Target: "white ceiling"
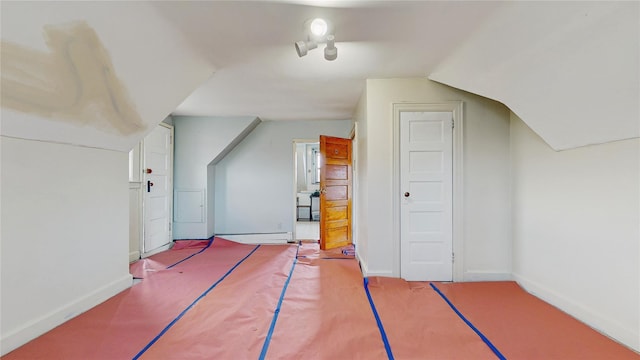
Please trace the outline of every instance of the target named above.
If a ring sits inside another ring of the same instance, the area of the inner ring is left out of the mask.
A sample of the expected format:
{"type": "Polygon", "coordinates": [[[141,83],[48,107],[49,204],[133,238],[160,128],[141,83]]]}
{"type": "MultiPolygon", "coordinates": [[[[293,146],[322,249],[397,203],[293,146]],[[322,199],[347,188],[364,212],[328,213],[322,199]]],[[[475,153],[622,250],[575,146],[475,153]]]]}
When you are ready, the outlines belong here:
{"type": "MultiPolygon", "coordinates": [[[[145,130],[127,137],[104,132],[90,125],[79,127],[52,117],[43,117],[2,107],[1,135],[60,142],[127,151],[170,112],[177,115],[218,116],[257,116],[264,120],[315,120],[350,119],[368,78],[426,78],[502,102],[556,150],[640,137],[640,2],[577,1],[565,2],[511,1],[278,1],[88,1],[0,2],[2,43],[11,42],[47,57],[51,53],[43,29],[85,21],[94,30],[114,64],[110,69],[122,82],[145,125],[145,130]],[[324,60],[322,46],[299,59],[293,43],[304,39],[303,22],[314,17],[324,17],[334,23],[339,58],[332,62],[324,60]]],[[[3,72],[3,96],[8,93],[3,72]]]]}
{"type": "Polygon", "coordinates": [[[186,4],[182,2],[159,2],[154,4],[160,14],[182,32],[191,44],[211,60],[217,69],[214,75],[187,98],[173,113],[179,115],[215,115],[232,116],[251,115],[270,120],[349,119],[363,90],[366,78],[392,78],[425,77],[482,23],[485,18],[501,6],[502,2],[366,1],[311,1],[283,2],[212,1],[186,4]],[[324,61],[322,45],[300,59],[296,53],[293,42],[304,40],[303,22],[314,17],[323,17],[334,23],[339,58],[334,61],[324,61]],[[341,6],[337,7],[319,7],[310,5],[341,6]]]}

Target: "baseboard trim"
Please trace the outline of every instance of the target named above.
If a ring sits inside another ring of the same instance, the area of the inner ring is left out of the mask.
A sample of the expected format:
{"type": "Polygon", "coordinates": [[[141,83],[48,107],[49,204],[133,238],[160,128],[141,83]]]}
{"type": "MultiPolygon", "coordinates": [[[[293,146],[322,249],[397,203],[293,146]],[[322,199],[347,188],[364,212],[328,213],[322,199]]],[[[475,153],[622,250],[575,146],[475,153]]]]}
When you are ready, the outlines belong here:
{"type": "Polygon", "coordinates": [[[34,339],[52,329],[103,302],[131,286],[133,280],[131,275],[128,274],[84,296],[41,317],[31,321],[19,328],[2,335],[0,353],[2,356],[34,339]]]}
{"type": "Polygon", "coordinates": [[[356,256],[355,254],[356,259],[359,263],[360,269],[363,276],[363,277],[367,277],[368,271],[368,267],[366,263],[367,262],[364,262],[357,251],[356,252],[356,256]]]}
{"type": "Polygon", "coordinates": [[[141,254],[141,258],[145,258],[156,254],[170,249],[172,247],[173,243],[173,241],[169,243],[151,251],[141,254]]]}
{"type": "Polygon", "coordinates": [[[134,251],[129,253],[129,263],[132,263],[140,259],[140,252],[138,251],[134,251]]]}
{"type": "Polygon", "coordinates": [[[286,244],[292,240],[292,232],[287,232],[285,233],[254,234],[216,234],[215,236],[228,240],[240,243],[247,244],[286,244]]]}
{"type": "Polygon", "coordinates": [[[568,298],[553,290],[541,284],[531,280],[517,273],[512,273],[513,279],[528,292],[561,310],[615,341],[640,353],[640,332],[635,332],[631,329],[625,327],[617,321],[603,316],[596,311],[573,300],[568,298]]]}
{"type": "Polygon", "coordinates": [[[475,282],[484,281],[509,281],[513,280],[511,273],[502,272],[496,271],[475,271],[465,271],[463,275],[463,281],[475,282]]]}
{"type": "Polygon", "coordinates": [[[393,275],[391,271],[377,271],[373,270],[375,271],[367,271],[367,277],[377,276],[380,277],[392,277],[392,275],[393,275]]]}

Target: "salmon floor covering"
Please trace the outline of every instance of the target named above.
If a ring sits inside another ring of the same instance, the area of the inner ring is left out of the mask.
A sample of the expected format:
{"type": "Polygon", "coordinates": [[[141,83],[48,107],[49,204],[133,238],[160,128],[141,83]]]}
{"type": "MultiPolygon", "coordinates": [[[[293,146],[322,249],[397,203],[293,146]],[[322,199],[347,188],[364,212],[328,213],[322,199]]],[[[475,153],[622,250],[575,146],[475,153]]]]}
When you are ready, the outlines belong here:
{"type": "Polygon", "coordinates": [[[132,264],[131,273],[142,281],[127,290],[6,355],[2,359],[355,359],[640,359],[640,355],[598,333],[587,326],[526,292],[513,282],[471,283],[445,283],[409,282],[399,279],[376,277],[363,280],[357,261],[339,250],[319,251],[317,243],[303,243],[299,245],[246,245],[216,238],[210,241],[177,242],[173,249],[132,264]]]}

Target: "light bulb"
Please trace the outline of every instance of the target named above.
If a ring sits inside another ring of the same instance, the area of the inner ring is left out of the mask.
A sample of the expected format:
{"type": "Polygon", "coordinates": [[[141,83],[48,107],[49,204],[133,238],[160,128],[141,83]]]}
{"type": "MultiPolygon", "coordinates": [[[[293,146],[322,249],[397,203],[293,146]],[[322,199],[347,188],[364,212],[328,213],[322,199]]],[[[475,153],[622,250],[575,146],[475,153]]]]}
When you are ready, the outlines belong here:
{"type": "Polygon", "coordinates": [[[316,36],[320,37],[325,35],[326,34],[328,29],[328,25],[326,21],[320,18],[315,18],[310,24],[310,30],[313,35],[316,36]]]}

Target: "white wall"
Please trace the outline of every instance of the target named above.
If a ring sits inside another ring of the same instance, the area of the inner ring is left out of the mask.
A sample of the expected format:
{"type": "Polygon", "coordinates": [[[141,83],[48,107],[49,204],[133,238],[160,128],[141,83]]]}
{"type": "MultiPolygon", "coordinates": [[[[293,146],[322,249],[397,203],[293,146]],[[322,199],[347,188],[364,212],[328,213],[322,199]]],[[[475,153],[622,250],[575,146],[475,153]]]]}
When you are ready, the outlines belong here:
{"type": "Polygon", "coordinates": [[[515,279],[529,291],[636,350],[640,352],[640,223],[640,141],[636,139],[555,152],[516,116],[512,115],[511,123],[513,220],[513,274],[515,279]]]}
{"type": "Polygon", "coordinates": [[[297,182],[296,187],[298,192],[307,190],[307,172],[305,171],[306,155],[306,143],[297,143],[296,146],[296,169],[297,177],[296,175],[297,182]]]}
{"type": "Polygon", "coordinates": [[[464,276],[465,280],[494,280],[510,278],[511,266],[509,168],[509,110],[501,104],[424,79],[367,79],[366,106],[366,116],[356,116],[359,123],[358,134],[359,151],[358,180],[360,189],[358,202],[359,246],[366,247],[361,254],[364,266],[370,275],[400,276],[392,255],[394,243],[399,241],[393,231],[393,121],[392,104],[401,102],[432,103],[447,101],[464,101],[464,109],[464,276]]]}
{"type": "Polygon", "coordinates": [[[212,202],[208,195],[207,188],[213,188],[213,182],[215,170],[208,165],[235,144],[236,139],[261,120],[251,117],[238,117],[234,118],[174,116],[175,133],[174,156],[174,187],[176,193],[183,190],[201,191],[204,195],[202,204],[190,203],[183,206],[176,195],[174,213],[174,226],[173,233],[174,239],[203,239],[212,236],[213,207],[209,206],[212,202]],[[191,212],[200,211],[200,204],[204,207],[204,218],[197,222],[188,222],[180,221],[183,212],[191,212]]]}
{"type": "Polygon", "coordinates": [[[509,1],[499,7],[462,43],[428,75],[430,79],[502,102],[518,115],[554,149],[567,149],[582,146],[638,137],[640,133],[638,126],[640,87],[640,3],[636,1],[509,1]],[[612,127],[609,119],[615,119],[616,125],[612,127]]]}
{"type": "Polygon", "coordinates": [[[353,236],[356,247],[356,255],[361,264],[364,275],[369,274],[368,267],[369,252],[368,211],[368,163],[367,149],[368,143],[367,110],[367,87],[365,87],[362,95],[358,102],[353,118],[356,127],[355,146],[356,161],[353,167],[355,184],[354,189],[354,197],[353,216],[355,223],[353,227],[353,236]]]}
{"type": "Polygon", "coordinates": [[[10,138],[2,136],[1,141],[2,226],[1,231],[1,330],[3,354],[112,296],[131,285],[131,278],[128,267],[129,240],[128,195],[128,157],[126,152],[121,152],[10,138]]]}
{"type": "Polygon", "coordinates": [[[20,2],[2,2],[1,27],[3,47],[2,61],[10,64],[11,59],[24,65],[19,69],[33,72],[12,74],[11,67],[3,68],[2,115],[3,119],[2,134],[8,136],[74,144],[125,151],[129,151],[196,88],[213,75],[213,65],[198,52],[192,49],[179,30],[159,13],[153,4],[145,2],[80,2],[46,1],[20,2]],[[86,64],[76,68],[72,56],[56,63],[62,64],[62,68],[48,68],[54,51],[44,37],[49,28],[70,28],[68,24],[78,24],[85,22],[98,38],[97,44],[84,42],[93,37],[91,32],[83,32],[73,37],[85,60],[92,59],[86,64]],[[46,96],[47,91],[30,91],[23,101],[20,112],[9,110],[6,96],[24,95],[24,90],[32,86],[29,75],[35,76],[49,84],[55,84],[56,91],[46,96]],[[143,126],[132,133],[117,132],[109,123],[121,119],[125,124],[138,123],[143,126]],[[76,109],[69,107],[67,99],[76,99],[71,103],[84,108],[79,124],[70,122],[76,109]],[[19,51],[15,54],[9,51],[9,42],[16,44],[19,51]],[[97,74],[81,72],[81,68],[93,69],[101,72],[97,74]],[[69,67],[80,72],[66,72],[69,67]],[[49,116],[41,115],[44,110],[50,112],[49,116]],[[25,53],[25,59],[15,56],[25,53]],[[92,60],[101,62],[90,66],[92,60]],[[102,103],[116,105],[103,107],[102,103]],[[85,98],[89,99],[86,104],[82,103],[85,98]],[[73,94],[66,98],[62,94],[73,94]]]}
{"type": "Polygon", "coordinates": [[[347,137],[352,126],[350,120],[334,120],[330,121],[264,121],[240,144],[216,166],[216,234],[256,233],[280,233],[293,231],[293,221],[295,212],[293,154],[293,139],[313,139],[323,135],[347,137]]]}

